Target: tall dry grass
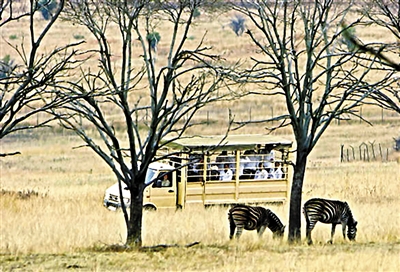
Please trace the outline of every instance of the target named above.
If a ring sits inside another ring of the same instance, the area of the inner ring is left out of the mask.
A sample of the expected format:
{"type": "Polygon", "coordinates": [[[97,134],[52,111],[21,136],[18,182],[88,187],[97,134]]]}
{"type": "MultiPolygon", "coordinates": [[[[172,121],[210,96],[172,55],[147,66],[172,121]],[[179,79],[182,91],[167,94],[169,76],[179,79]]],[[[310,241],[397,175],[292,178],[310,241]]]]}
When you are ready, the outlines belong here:
{"type": "MultiPolygon", "coordinates": [[[[317,224],[312,234],[315,245],[310,247],[304,243],[290,247],[286,241],[286,234],[283,241],[273,240],[268,229],[260,240],[254,232],[245,232],[239,242],[229,241],[227,207],[214,207],[207,209],[200,207],[189,207],[183,211],[161,210],[154,212],[145,212],[143,220],[143,245],[174,244],[183,245],[198,241],[200,245],[189,248],[172,248],[159,252],[110,252],[108,245],[123,244],[126,232],[121,212],[110,212],[102,206],[104,190],[114,182],[114,177],[107,167],[89,149],[71,149],[81,144],[77,137],[45,134],[37,138],[26,135],[1,142],[2,153],[18,149],[23,155],[1,158],[0,233],[1,237],[0,258],[3,262],[2,269],[7,270],[19,265],[36,271],[49,270],[56,271],[70,263],[95,271],[117,270],[122,271],[185,271],[191,270],[224,271],[291,271],[296,270],[319,271],[323,270],[350,271],[370,270],[379,271],[395,271],[399,266],[400,240],[399,219],[400,209],[399,185],[400,168],[397,162],[371,162],[339,163],[339,143],[374,139],[389,143],[393,130],[390,126],[380,125],[372,128],[362,124],[358,127],[341,125],[332,127],[323,139],[310,160],[303,191],[303,200],[313,197],[322,197],[347,200],[359,224],[356,244],[344,241],[338,226],[333,245],[324,244],[330,238],[330,225],[317,224]]],[[[268,205],[287,226],[288,220],[288,203],[280,206],[268,205]]],[[[305,222],[302,218],[302,232],[303,238],[305,222]]]]}
{"type": "MultiPolygon", "coordinates": [[[[313,197],[323,197],[347,200],[359,224],[356,244],[343,240],[339,226],[332,246],[324,243],[330,236],[330,225],[318,224],[312,234],[315,244],[312,248],[304,244],[289,246],[286,242],[273,240],[270,232],[266,231],[262,239],[258,239],[254,232],[244,232],[239,243],[228,240],[227,208],[215,207],[208,209],[193,206],[181,211],[161,210],[154,213],[145,213],[143,220],[143,240],[145,246],[160,244],[184,244],[199,241],[200,245],[189,248],[178,247],[159,252],[109,252],[106,245],[124,243],[126,232],[121,212],[109,212],[102,205],[104,190],[116,181],[114,176],[104,163],[91,151],[83,148],[71,149],[83,144],[76,136],[53,134],[43,131],[19,134],[0,141],[1,152],[22,151],[21,155],[0,159],[1,182],[0,191],[0,270],[10,270],[57,271],[76,267],[88,271],[191,271],[195,270],[214,271],[362,271],[396,271],[400,265],[399,257],[400,249],[399,211],[400,203],[400,168],[398,162],[370,162],[340,163],[340,144],[357,146],[362,143],[374,141],[390,148],[393,138],[400,134],[400,122],[398,114],[385,111],[383,119],[381,109],[366,106],[363,110],[364,116],[373,121],[375,125],[369,126],[356,120],[331,125],[310,155],[303,191],[303,200],[313,197]]],[[[206,119],[207,111],[213,120],[209,126],[194,128],[189,133],[215,134],[224,133],[228,122],[228,108],[232,109],[238,121],[251,117],[257,119],[284,111],[284,104],[271,98],[247,97],[242,100],[229,103],[218,103],[201,111],[199,118],[206,119]]],[[[229,18],[223,17],[208,19],[201,17],[191,37],[192,44],[201,39],[205,29],[209,31],[206,40],[214,45],[214,49],[228,59],[235,58],[246,58],[255,51],[245,37],[238,37],[228,28],[229,18]]],[[[49,34],[40,53],[48,51],[62,43],[75,41],[74,34],[84,35],[87,48],[94,47],[96,43],[84,29],[61,22],[49,34]]],[[[8,24],[0,30],[7,41],[12,34],[18,37],[10,43],[19,44],[27,34],[26,22],[22,20],[16,24],[8,24]]],[[[286,225],[288,221],[288,204],[281,206],[269,206],[286,225]]],[[[265,133],[265,126],[250,125],[234,133],[265,133]]],[[[360,35],[370,39],[387,38],[381,32],[368,28],[360,35]],[[380,35],[371,37],[371,32],[380,35]]],[[[18,55],[1,40],[1,58],[8,54],[18,62],[18,55]]],[[[293,140],[290,128],[274,132],[293,140]]],[[[167,41],[168,29],[160,28],[162,41],[167,41]]],[[[114,45],[118,42],[117,30],[110,40],[114,45]]],[[[159,55],[166,54],[162,42],[159,47],[159,55]]],[[[98,65],[95,60],[87,64],[94,67],[98,65]]],[[[305,224],[303,219],[302,224],[303,237],[305,224]]],[[[118,61],[119,56],[116,52],[114,58],[118,61]]],[[[38,21],[37,28],[44,25],[38,21]]]]}

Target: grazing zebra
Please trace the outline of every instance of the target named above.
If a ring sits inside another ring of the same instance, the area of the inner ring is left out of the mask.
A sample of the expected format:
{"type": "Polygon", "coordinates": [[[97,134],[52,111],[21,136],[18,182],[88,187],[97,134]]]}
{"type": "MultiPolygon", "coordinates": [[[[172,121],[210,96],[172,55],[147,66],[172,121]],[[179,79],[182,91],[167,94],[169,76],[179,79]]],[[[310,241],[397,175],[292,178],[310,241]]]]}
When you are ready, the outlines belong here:
{"type": "Polygon", "coordinates": [[[243,229],[248,230],[253,230],[257,229],[257,232],[260,238],[267,227],[273,232],[273,237],[283,237],[285,226],[281,222],[279,218],[270,210],[262,207],[256,207],[244,205],[237,205],[229,210],[228,215],[230,227],[230,239],[232,239],[237,226],[236,237],[238,240],[242,233],[243,229]]]}
{"type": "Polygon", "coordinates": [[[312,244],[311,232],[315,226],[315,224],[319,221],[323,223],[332,223],[331,240],[328,241],[328,243],[332,243],[335,230],[337,224],[341,224],[344,240],[345,238],[346,225],[348,227],[347,234],[350,241],[355,240],[357,229],[357,222],[354,218],[347,202],[317,198],[314,198],[307,201],[304,205],[303,210],[307,225],[306,228],[306,234],[308,245],[312,244]]]}

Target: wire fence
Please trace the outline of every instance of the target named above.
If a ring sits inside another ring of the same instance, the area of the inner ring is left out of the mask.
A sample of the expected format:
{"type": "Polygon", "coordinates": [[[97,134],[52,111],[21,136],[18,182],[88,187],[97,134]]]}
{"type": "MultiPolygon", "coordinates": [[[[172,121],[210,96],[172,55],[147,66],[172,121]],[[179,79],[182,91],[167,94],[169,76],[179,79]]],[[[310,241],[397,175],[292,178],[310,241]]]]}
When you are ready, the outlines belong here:
{"type": "Polygon", "coordinates": [[[341,144],[340,156],[341,162],[364,161],[368,162],[373,161],[382,161],[384,162],[389,161],[389,156],[391,147],[383,147],[380,143],[376,144],[374,140],[373,142],[363,143],[356,147],[350,145],[346,147],[344,144],[341,144]]]}

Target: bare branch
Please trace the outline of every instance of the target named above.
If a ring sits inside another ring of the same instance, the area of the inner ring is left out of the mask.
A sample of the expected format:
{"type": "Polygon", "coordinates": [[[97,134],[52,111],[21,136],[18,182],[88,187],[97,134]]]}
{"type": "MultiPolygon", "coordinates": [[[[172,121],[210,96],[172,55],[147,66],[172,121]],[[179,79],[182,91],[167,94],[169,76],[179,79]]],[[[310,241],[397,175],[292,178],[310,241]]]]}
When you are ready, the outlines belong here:
{"type": "Polygon", "coordinates": [[[96,40],[97,48],[91,50],[99,61],[98,70],[82,67],[82,74],[79,80],[74,80],[69,86],[58,89],[63,96],[73,98],[59,109],[51,111],[59,120],[62,126],[76,132],[81,138],[110,168],[114,173],[121,189],[121,184],[125,184],[131,193],[132,198],[130,214],[123,208],[124,215],[128,229],[128,244],[133,235],[135,243],[140,243],[141,237],[140,223],[142,211],[144,183],[148,166],[153,162],[161,159],[156,152],[166,144],[161,141],[168,137],[182,137],[187,129],[197,124],[192,121],[198,110],[213,102],[230,98],[230,88],[234,82],[229,81],[229,69],[222,67],[219,56],[212,53],[212,47],[203,45],[204,39],[192,49],[188,49],[186,44],[192,27],[195,9],[211,2],[203,0],[189,1],[110,1],[103,3],[90,0],[67,2],[66,18],[87,28],[96,40]],[[154,32],[160,23],[170,25],[171,32],[170,39],[161,38],[168,51],[166,59],[158,59],[157,52],[148,41],[148,35],[154,32]],[[110,28],[119,30],[121,46],[117,47],[109,41],[109,32],[110,28]]]}
{"type": "Polygon", "coordinates": [[[38,11],[38,4],[34,1],[30,1],[29,11],[15,10],[13,1],[2,2],[0,15],[7,13],[7,19],[0,24],[0,28],[6,24],[18,23],[18,20],[26,16],[29,20],[30,50],[26,52],[24,41],[22,42],[20,47],[11,45],[8,41],[7,44],[13,48],[21,58],[22,64],[14,64],[13,60],[4,60],[0,62],[0,70],[1,74],[0,81],[0,139],[12,133],[23,130],[45,127],[47,127],[55,118],[47,114],[48,111],[61,105],[70,99],[61,96],[54,89],[61,87],[64,79],[71,70],[79,66],[81,62],[73,58],[79,54],[75,48],[83,42],[71,43],[54,49],[47,54],[39,55],[38,51],[41,45],[42,40],[48,33],[58,19],[64,7],[64,0],[59,1],[57,9],[52,16],[49,22],[47,22],[44,28],[38,31],[36,29],[34,17],[38,11]],[[36,120],[31,119],[36,116],[36,120]]]}
{"type": "Polygon", "coordinates": [[[267,128],[270,132],[290,125],[295,136],[297,148],[290,207],[289,232],[289,241],[296,241],[300,239],[300,220],[301,192],[308,156],[333,120],[350,116],[357,116],[357,110],[371,93],[377,93],[369,86],[380,86],[388,83],[389,79],[385,74],[374,82],[367,81],[368,75],[376,71],[380,62],[378,57],[368,57],[366,50],[359,50],[349,51],[342,38],[352,28],[361,24],[361,18],[348,17],[353,3],[344,4],[331,1],[314,1],[310,2],[296,1],[242,1],[233,5],[234,9],[246,16],[253,25],[248,25],[247,35],[258,49],[259,56],[252,56],[253,66],[247,71],[247,76],[243,79],[257,86],[259,90],[248,92],[262,96],[276,95],[284,97],[287,111],[276,117],[237,123],[241,126],[252,123],[259,123],[272,124],[267,128]]]}
{"type": "Polygon", "coordinates": [[[19,152],[14,152],[10,153],[0,153],[0,157],[12,156],[22,154],[19,152]]]}

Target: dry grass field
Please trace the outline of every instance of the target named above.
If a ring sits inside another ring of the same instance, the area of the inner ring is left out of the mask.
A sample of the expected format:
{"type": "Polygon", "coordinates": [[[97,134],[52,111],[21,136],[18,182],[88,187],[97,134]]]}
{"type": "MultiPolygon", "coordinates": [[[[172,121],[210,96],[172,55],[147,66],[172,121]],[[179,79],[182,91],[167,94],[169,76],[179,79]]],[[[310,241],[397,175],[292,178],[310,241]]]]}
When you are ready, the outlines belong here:
{"type": "MultiPolygon", "coordinates": [[[[333,245],[324,243],[330,238],[330,225],[317,224],[313,232],[314,246],[307,246],[304,240],[304,219],[302,223],[303,243],[291,246],[287,244],[287,233],[282,241],[273,240],[268,229],[260,240],[254,232],[244,232],[239,243],[228,239],[227,207],[215,207],[208,209],[193,207],[180,211],[162,210],[144,213],[143,241],[145,246],[164,244],[176,244],[180,246],[157,251],[121,250],[116,245],[124,244],[125,230],[122,213],[109,211],[102,206],[104,190],[115,182],[114,176],[104,163],[90,150],[82,148],[74,149],[83,143],[74,135],[44,130],[22,133],[0,140],[0,152],[21,151],[22,155],[0,158],[0,271],[345,271],[400,271],[400,163],[393,151],[389,156],[390,161],[340,163],[340,144],[358,146],[364,142],[374,142],[390,149],[393,144],[393,138],[400,135],[400,119],[398,114],[367,106],[362,113],[375,124],[370,126],[357,120],[350,122],[335,123],[326,132],[310,156],[303,190],[303,201],[313,197],[322,197],[347,200],[358,223],[357,242],[344,241],[338,226],[333,245]],[[184,246],[193,242],[200,244],[190,247],[184,246]]],[[[215,106],[208,109],[217,122],[209,126],[198,128],[193,133],[215,134],[224,132],[227,116],[227,105],[235,113],[245,113],[240,118],[249,117],[249,108],[253,108],[252,115],[255,119],[271,109],[263,107],[271,102],[249,97],[244,100],[215,106]]],[[[252,49],[244,37],[238,37],[226,26],[230,18],[218,18],[214,21],[202,20],[197,27],[201,29],[202,24],[209,27],[211,40],[223,36],[224,41],[214,41],[217,49],[232,57],[248,54],[252,49]]],[[[46,48],[52,48],[60,41],[74,41],[74,33],[88,37],[87,46],[93,45],[88,33],[74,26],[60,23],[46,40],[46,48]]],[[[7,39],[13,34],[18,38],[11,43],[20,43],[25,29],[22,23],[1,28],[1,35],[7,39]]],[[[287,226],[288,220],[288,204],[278,206],[269,206],[287,226]]],[[[248,126],[235,133],[265,133],[262,126],[248,126]]],[[[1,39],[1,57],[7,54],[17,58],[1,39]]],[[[288,128],[277,133],[289,139],[293,138],[288,128]]],[[[275,113],[283,109],[278,103],[275,113]]],[[[200,31],[193,41],[202,37],[200,31]]]]}
{"type": "MultiPolygon", "coordinates": [[[[359,224],[356,243],[344,241],[338,227],[333,246],[326,244],[330,234],[330,226],[318,224],[313,232],[314,246],[307,246],[305,240],[301,245],[289,246],[286,242],[286,238],[282,241],[273,240],[270,232],[266,232],[260,241],[254,232],[245,232],[239,242],[230,242],[228,238],[227,208],[217,207],[206,209],[199,207],[190,207],[182,211],[161,210],[156,212],[146,212],[144,216],[144,245],[175,244],[182,246],[154,252],[113,250],[112,245],[123,244],[125,236],[125,229],[121,213],[109,211],[102,206],[103,191],[114,182],[113,176],[104,164],[87,149],[71,149],[81,144],[74,135],[55,135],[50,133],[32,134],[22,134],[1,142],[2,151],[20,150],[22,155],[1,159],[0,231],[1,235],[0,253],[1,269],[5,271],[58,271],[73,268],[83,271],[257,271],[265,270],[270,271],[397,271],[400,264],[400,229],[399,164],[395,162],[369,162],[339,163],[340,142],[357,143],[362,140],[375,140],[389,144],[396,130],[391,123],[372,127],[362,124],[332,126],[312,155],[305,180],[303,200],[318,196],[348,201],[359,224]],[[201,244],[188,248],[183,246],[196,241],[201,244]]],[[[270,207],[286,225],[288,221],[287,205],[270,207]]]]}

